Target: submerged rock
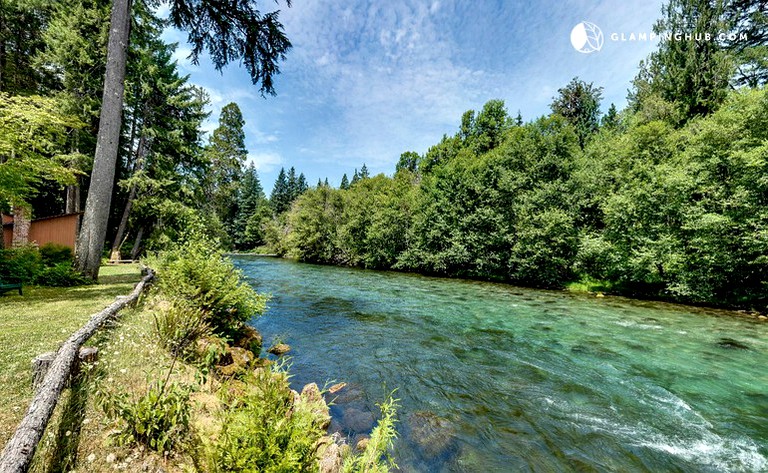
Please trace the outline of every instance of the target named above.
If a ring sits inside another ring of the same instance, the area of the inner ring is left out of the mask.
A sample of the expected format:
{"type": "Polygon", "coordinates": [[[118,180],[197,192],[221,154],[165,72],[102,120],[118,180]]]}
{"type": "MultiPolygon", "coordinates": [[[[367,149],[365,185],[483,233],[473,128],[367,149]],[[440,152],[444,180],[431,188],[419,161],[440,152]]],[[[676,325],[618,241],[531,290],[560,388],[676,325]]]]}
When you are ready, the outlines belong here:
{"type": "Polygon", "coordinates": [[[356,408],[352,407],[345,410],[342,417],[342,423],[346,430],[356,432],[365,432],[370,431],[373,427],[374,421],[374,417],[372,413],[356,408]]]}
{"type": "Polygon", "coordinates": [[[434,413],[429,411],[419,411],[409,416],[409,421],[412,438],[426,456],[432,458],[440,456],[448,452],[453,443],[454,437],[454,429],[449,421],[438,416],[434,413]]]}
{"type": "Polygon", "coordinates": [[[716,343],[720,348],[729,349],[734,349],[749,350],[749,346],[743,343],[733,339],[729,338],[722,338],[716,343]]]}

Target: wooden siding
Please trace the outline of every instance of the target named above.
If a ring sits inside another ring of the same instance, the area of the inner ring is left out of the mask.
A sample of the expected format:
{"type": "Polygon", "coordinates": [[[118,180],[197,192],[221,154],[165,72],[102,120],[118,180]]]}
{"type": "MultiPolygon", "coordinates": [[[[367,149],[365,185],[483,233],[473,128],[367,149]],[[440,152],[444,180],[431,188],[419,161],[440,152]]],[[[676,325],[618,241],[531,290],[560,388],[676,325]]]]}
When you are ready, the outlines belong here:
{"type": "MultiPolygon", "coordinates": [[[[31,225],[29,236],[29,243],[35,243],[40,246],[51,242],[67,246],[74,249],[75,245],[77,230],[80,214],[78,213],[34,220],[31,225]]],[[[5,224],[3,227],[3,235],[6,248],[10,248],[12,239],[12,225],[5,224]]]]}

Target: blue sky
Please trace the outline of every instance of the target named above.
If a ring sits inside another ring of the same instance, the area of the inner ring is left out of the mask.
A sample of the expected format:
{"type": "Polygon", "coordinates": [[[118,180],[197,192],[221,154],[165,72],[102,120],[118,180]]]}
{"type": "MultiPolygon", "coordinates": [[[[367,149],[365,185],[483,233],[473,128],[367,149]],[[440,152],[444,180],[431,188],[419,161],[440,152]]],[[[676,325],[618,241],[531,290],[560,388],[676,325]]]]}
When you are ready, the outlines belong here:
{"type": "Polygon", "coordinates": [[[392,174],[400,154],[405,151],[425,152],[445,134],[455,134],[463,111],[480,108],[489,99],[503,99],[512,117],[520,110],[525,122],[548,113],[553,96],[575,76],[604,88],[604,111],[613,102],[621,109],[626,103],[627,90],[640,62],[657,46],[655,41],[611,41],[610,33],[648,33],[660,13],[662,0],[546,1],[528,3],[508,1],[410,0],[369,1],[293,0],[292,7],[265,1],[258,3],[264,10],[280,8],[280,18],[293,45],[276,81],[277,97],[262,98],[245,71],[235,63],[219,74],[204,57],[196,67],[187,58],[190,50],[181,31],[168,30],[164,39],[180,43],[176,56],[182,72],[189,74],[193,83],[203,86],[210,94],[212,116],[205,129],[215,129],[221,107],[234,100],[244,113],[249,160],[255,163],[266,191],[270,191],[280,168],[293,166],[313,184],[326,177],[337,186],[343,173],[350,175],[365,162],[372,173],[392,174]],[[574,50],[570,41],[570,29],[583,20],[599,25],[605,36],[603,49],[587,55],[574,50]]]}

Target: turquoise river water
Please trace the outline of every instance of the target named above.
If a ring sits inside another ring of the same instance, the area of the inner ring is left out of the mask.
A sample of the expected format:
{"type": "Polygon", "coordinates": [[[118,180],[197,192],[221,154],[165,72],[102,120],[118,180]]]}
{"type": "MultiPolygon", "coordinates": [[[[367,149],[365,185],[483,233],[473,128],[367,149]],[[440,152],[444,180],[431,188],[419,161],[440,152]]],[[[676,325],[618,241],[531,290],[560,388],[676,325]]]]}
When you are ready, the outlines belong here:
{"type": "Polygon", "coordinates": [[[714,472],[768,472],[768,324],[734,314],[659,303],[526,289],[500,284],[311,265],[264,257],[235,257],[235,261],[258,291],[273,294],[266,315],[252,322],[264,335],[266,347],[275,338],[290,344],[292,383],[296,389],[309,382],[349,384],[334,396],[332,429],[354,438],[369,433],[380,403],[394,387],[401,404],[394,458],[402,471],[513,472],[519,471],[714,472]]]}

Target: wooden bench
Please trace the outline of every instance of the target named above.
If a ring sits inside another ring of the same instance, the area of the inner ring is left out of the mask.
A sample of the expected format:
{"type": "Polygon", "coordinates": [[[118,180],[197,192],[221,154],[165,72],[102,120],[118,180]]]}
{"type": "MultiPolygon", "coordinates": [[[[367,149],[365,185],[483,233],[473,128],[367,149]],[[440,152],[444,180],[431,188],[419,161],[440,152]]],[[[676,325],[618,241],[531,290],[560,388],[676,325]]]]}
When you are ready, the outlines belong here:
{"type": "Polygon", "coordinates": [[[10,283],[0,282],[0,294],[2,294],[6,292],[14,290],[18,290],[19,294],[19,295],[23,295],[22,290],[22,284],[20,283],[10,283]]]}

